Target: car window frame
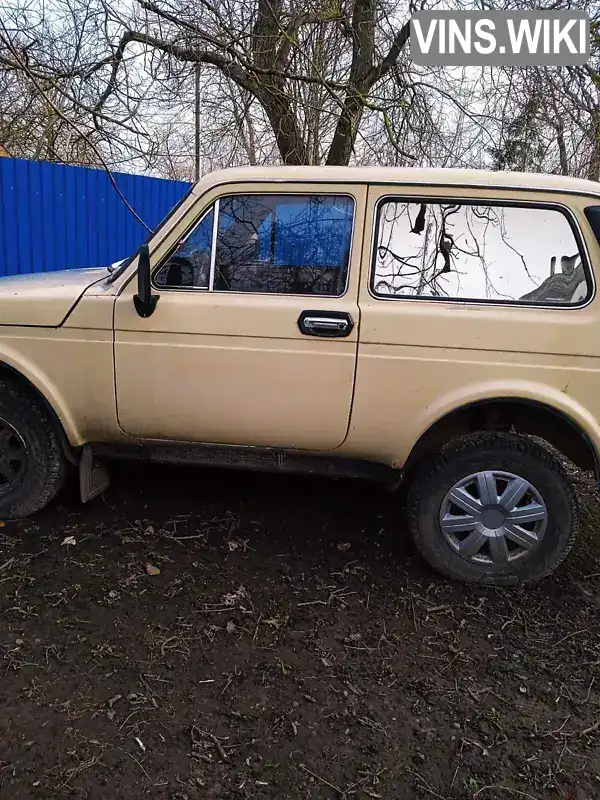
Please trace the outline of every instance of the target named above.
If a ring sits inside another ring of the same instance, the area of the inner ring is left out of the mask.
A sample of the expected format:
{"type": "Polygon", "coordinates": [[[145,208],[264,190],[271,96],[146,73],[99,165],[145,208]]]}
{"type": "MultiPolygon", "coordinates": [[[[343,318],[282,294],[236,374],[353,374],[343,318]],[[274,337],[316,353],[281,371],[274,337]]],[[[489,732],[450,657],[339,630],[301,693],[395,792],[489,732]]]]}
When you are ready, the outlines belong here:
{"type": "Polygon", "coordinates": [[[468,198],[452,195],[443,196],[392,194],[387,194],[377,198],[374,210],[372,233],[372,244],[368,286],[370,296],[379,301],[412,301],[460,304],[466,305],[565,310],[579,310],[587,306],[594,300],[596,293],[596,281],[586,240],[576,216],[570,207],[558,202],[493,199],[480,197],[468,198]],[[452,204],[460,205],[525,208],[557,211],[566,218],[578,248],[588,288],[588,292],[584,301],[572,304],[562,303],[545,303],[537,301],[523,302],[516,300],[510,300],[475,298],[439,297],[424,295],[397,295],[376,293],[374,286],[381,210],[383,205],[391,201],[419,204],[426,203],[441,205],[452,204]]]}
{"type": "Polygon", "coordinates": [[[343,298],[347,294],[350,283],[350,274],[355,241],[356,229],[357,198],[350,192],[313,191],[309,189],[302,191],[283,192],[274,187],[272,191],[235,191],[220,195],[202,210],[200,214],[156,266],[152,271],[151,278],[151,285],[157,292],[200,292],[223,295],[240,295],[337,299],[343,298]],[[350,243],[345,271],[345,280],[343,290],[340,294],[301,294],[289,292],[262,292],[222,290],[214,289],[214,284],[216,268],[216,243],[218,232],[220,201],[231,197],[248,195],[265,196],[308,197],[318,196],[329,197],[346,197],[352,201],[352,217],[349,235],[350,243]],[[176,251],[211,211],[214,211],[209,278],[209,287],[165,287],[155,284],[155,277],[176,251]]]}
{"type": "Polygon", "coordinates": [[[194,222],[174,244],[169,251],[153,269],[151,275],[151,284],[153,288],[160,292],[167,291],[196,291],[205,292],[209,291],[211,276],[213,272],[213,252],[215,244],[215,223],[213,218],[213,223],[211,235],[211,260],[209,276],[209,283],[207,287],[197,286],[162,286],[156,283],[156,277],[161,270],[167,265],[170,259],[187,239],[192,236],[194,232],[202,223],[207,216],[212,212],[218,213],[218,199],[211,203],[205,208],[194,222]]]}

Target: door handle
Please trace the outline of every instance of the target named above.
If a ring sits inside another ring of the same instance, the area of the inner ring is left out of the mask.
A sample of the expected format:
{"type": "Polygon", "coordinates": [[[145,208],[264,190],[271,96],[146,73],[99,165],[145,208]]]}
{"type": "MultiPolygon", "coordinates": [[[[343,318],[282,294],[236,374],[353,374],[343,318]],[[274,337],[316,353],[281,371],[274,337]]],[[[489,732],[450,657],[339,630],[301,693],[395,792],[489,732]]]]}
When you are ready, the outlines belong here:
{"type": "Polygon", "coordinates": [[[347,337],[352,331],[354,326],[354,322],[350,314],[343,312],[321,311],[307,311],[302,312],[298,320],[298,326],[302,334],[324,338],[338,338],[347,337]]]}

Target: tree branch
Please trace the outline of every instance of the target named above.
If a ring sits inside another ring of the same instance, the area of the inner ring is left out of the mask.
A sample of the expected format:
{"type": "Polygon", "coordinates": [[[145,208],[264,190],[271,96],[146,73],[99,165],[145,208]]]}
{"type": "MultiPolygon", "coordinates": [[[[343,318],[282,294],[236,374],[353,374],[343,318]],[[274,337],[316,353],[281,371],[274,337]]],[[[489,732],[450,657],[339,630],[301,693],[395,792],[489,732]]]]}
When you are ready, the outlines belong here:
{"type": "Polygon", "coordinates": [[[407,21],[397,33],[387,54],[378,66],[373,67],[368,77],[369,88],[371,88],[381,79],[387,75],[397,62],[400,55],[409,40],[410,34],[410,21],[407,21]]]}
{"type": "MultiPolygon", "coordinates": [[[[87,143],[96,155],[103,167],[114,189],[121,200],[134,217],[142,224],[145,229],[150,232],[152,231],[131,205],[123,194],[117,183],[115,178],[104,157],[96,146],[90,139],[73,121],[69,119],[47,94],[30,71],[28,66],[25,62],[20,62],[23,70],[26,73],[40,95],[52,110],[87,143]]],[[[11,45],[10,50],[15,58],[19,60],[19,53],[11,45]]],[[[0,19],[0,25],[6,35],[8,32],[0,19]]]]}

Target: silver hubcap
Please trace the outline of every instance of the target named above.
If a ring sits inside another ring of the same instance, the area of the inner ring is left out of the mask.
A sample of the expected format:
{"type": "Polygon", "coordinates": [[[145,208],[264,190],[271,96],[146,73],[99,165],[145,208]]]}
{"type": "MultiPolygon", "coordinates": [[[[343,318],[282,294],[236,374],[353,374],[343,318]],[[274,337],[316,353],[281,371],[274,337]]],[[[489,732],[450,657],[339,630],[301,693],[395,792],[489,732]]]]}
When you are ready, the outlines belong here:
{"type": "Polygon", "coordinates": [[[547,511],[545,503],[538,492],[527,480],[511,473],[496,470],[475,473],[455,484],[445,496],[440,509],[440,528],[446,540],[456,553],[467,560],[477,563],[502,567],[537,548],[545,532],[547,523],[547,511]]]}

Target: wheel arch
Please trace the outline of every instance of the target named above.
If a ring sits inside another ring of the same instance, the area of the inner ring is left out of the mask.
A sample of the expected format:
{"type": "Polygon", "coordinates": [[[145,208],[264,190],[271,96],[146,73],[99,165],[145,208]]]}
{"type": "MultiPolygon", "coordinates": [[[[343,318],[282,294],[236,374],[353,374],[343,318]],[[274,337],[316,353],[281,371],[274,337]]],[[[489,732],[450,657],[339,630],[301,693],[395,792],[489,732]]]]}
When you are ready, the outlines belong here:
{"type": "Polygon", "coordinates": [[[0,380],[8,378],[17,385],[31,397],[35,398],[45,410],[56,434],[65,456],[73,463],[77,463],[76,449],[79,437],[75,425],[62,400],[48,384],[44,384],[34,372],[15,365],[0,356],[0,380]],[[39,387],[42,382],[43,388],[39,387]]]}
{"type": "Polygon", "coordinates": [[[463,435],[480,431],[514,431],[543,439],[583,470],[592,470],[600,481],[600,459],[597,448],[585,427],[568,412],[549,403],[527,397],[499,396],[481,399],[466,403],[440,416],[423,432],[412,448],[403,468],[405,474],[414,472],[426,458],[436,452],[449,441],[463,435]]]}

